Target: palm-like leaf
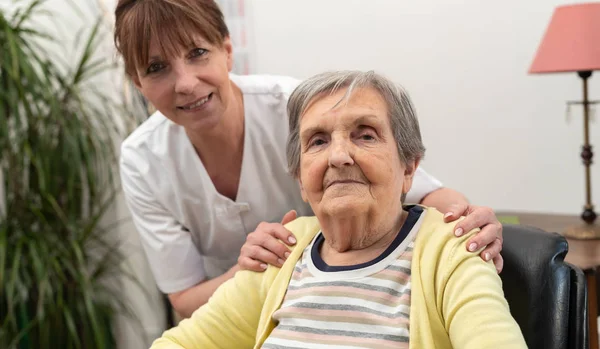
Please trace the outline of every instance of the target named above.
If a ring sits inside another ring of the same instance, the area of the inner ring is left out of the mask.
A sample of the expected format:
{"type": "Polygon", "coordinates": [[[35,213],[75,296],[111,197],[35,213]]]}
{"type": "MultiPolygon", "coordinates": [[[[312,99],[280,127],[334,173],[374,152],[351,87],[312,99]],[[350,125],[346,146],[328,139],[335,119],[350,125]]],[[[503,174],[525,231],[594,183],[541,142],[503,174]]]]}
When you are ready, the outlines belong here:
{"type": "Polygon", "coordinates": [[[118,291],[107,281],[120,275],[132,277],[123,267],[120,249],[101,221],[113,201],[118,189],[112,172],[115,162],[114,144],[120,135],[114,124],[113,113],[118,110],[127,118],[127,109],[121,101],[94,88],[92,80],[115,66],[97,58],[96,49],[105,32],[99,20],[94,24],[82,43],[76,63],[71,67],[63,67],[37,44],[42,41],[55,42],[53,37],[36,29],[30,22],[33,15],[42,11],[43,0],[34,0],[8,18],[0,11],[0,169],[5,179],[6,215],[0,218],[0,348],[111,348],[115,343],[110,323],[121,310],[131,317],[131,312],[118,291]]]}

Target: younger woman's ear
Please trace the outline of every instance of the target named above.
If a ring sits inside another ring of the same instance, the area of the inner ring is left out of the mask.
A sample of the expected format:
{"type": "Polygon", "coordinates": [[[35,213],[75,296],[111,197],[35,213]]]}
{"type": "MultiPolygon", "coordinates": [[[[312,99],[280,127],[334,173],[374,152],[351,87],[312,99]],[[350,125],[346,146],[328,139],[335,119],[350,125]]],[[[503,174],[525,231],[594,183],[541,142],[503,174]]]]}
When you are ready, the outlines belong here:
{"type": "Polygon", "coordinates": [[[231,71],[233,67],[233,49],[231,41],[229,36],[224,39],[222,46],[225,51],[227,58],[227,63],[228,71],[231,71]]]}
{"type": "Polygon", "coordinates": [[[133,76],[130,75],[130,78],[133,83],[138,90],[142,89],[141,88],[141,84],[139,78],[137,74],[136,74],[133,76]]]}

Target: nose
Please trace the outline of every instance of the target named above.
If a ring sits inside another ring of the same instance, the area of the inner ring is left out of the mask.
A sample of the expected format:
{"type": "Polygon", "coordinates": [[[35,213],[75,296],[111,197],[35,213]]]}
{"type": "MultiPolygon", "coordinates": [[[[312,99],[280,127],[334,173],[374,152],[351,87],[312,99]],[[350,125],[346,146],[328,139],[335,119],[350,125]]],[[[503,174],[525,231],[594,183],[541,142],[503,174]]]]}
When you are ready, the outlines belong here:
{"type": "Polygon", "coordinates": [[[340,168],[346,166],[350,166],[354,164],[354,161],[351,149],[351,145],[345,140],[334,140],[332,145],[330,146],[329,161],[329,166],[340,168]]]}
{"type": "Polygon", "coordinates": [[[175,92],[178,94],[182,94],[186,95],[188,94],[192,94],[198,82],[193,72],[185,64],[181,64],[175,68],[175,92]]]}

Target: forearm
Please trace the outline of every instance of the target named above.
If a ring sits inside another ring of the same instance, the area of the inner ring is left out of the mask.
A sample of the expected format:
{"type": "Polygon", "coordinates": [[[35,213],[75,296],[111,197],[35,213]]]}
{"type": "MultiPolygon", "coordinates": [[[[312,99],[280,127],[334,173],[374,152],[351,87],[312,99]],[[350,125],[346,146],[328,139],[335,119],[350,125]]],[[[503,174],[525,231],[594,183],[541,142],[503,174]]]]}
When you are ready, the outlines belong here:
{"type": "MultiPolygon", "coordinates": [[[[266,294],[275,276],[271,273],[267,283],[263,285],[266,273],[240,272],[217,289],[207,303],[196,310],[190,318],[182,320],[178,325],[164,332],[161,337],[153,342],[152,349],[189,349],[194,348],[211,349],[250,348],[254,347],[256,333],[259,326],[260,315],[264,305],[266,294]]],[[[236,270],[230,270],[227,274],[234,274],[236,270]]]]}
{"type": "Polygon", "coordinates": [[[457,204],[464,204],[468,205],[469,203],[466,197],[460,193],[452,189],[448,188],[440,188],[430,193],[423,198],[420,203],[425,206],[437,208],[436,209],[441,212],[448,212],[452,205],[457,204]]]}
{"type": "Polygon", "coordinates": [[[204,281],[186,290],[176,293],[170,294],[169,299],[176,312],[181,316],[188,319],[192,314],[192,313],[203,305],[207,303],[210,298],[220,285],[232,278],[237,270],[239,270],[238,266],[236,265],[224,274],[213,279],[204,281]]]}

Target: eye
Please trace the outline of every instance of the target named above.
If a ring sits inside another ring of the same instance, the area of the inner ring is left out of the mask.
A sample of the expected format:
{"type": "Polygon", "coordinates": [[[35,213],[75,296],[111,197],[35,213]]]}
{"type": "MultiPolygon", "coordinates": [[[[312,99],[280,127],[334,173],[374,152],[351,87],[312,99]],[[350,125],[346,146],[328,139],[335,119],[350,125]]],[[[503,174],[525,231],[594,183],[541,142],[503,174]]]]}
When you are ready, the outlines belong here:
{"type": "Polygon", "coordinates": [[[308,145],[309,148],[314,147],[318,147],[323,145],[326,144],[326,140],[321,137],[313,137],[315,138],[311,139],[308,145]]]}
{"type": "Polygon", "coordinates": [[[150,63],[147,69],[146,73],[148,74],[152,74],[158,72],[163,69],[164,69],[165,65],[163,63],[157,62],[152,62],[154,63],[150,63]]]}
{"type": "Polygon", "coordinates": [[[205,49],[199,48],[195,48],[191,50],[189,56],[191,57],[189,58],[194,58],[199,57],[205,55],[208,51],[205,49]]]}
{"type": "Polygon", "coordinates": [[[364,141],[372,141],[376,140],[376,135],[377,135],[374,129],[370,127],[361,127],[361,128],[358,133],[358,138],[364,141]]]}
{"type": "Polygon", "coordinates": [[[375,139],[372,135],[368,134],[363,134],[362,136],[361,134],[361,139],[368,141],[371,141],[375,139]]]}

